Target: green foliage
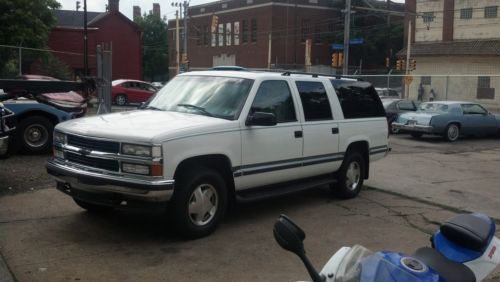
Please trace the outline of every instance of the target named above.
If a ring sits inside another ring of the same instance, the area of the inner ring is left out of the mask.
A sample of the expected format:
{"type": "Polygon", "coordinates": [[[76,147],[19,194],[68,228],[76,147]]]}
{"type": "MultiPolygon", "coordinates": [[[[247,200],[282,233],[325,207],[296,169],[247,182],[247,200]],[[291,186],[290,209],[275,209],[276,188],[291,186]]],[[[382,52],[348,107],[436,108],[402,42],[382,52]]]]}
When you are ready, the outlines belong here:
{"type": "Polygon", "coordinates": [[[54,55],[50,53],[47,55],[42,57],[39,64],[38,69],[39,74],[48,76],[56,78],[62,80],[72,80],[72,74],[68,66],[54,55]]]}
{"type": "MultiPolygon", "coordinates": [[[[41,48],[45,47],[47,42],[49,33],[55,23],[55,19],[51,10],[61,7],[57,0],[0,0],[0,41],[2,45],[26,46],[33,48],[41,48]]],[[[11,61],[15,59],[16,53],[12,49],[4,48],[0,48],[0,75],[8,75],[11,71],[11,61]]]]}
{"type": "Polygon", "coordinates": [[[143,76],[145,80],[158,81],[166,81],[168,78],[168,57],[167,26],[166,19],[155,16],[150,12],[149,14],[145,14],[141,17],[136,18],[135,21],[143,30],[143,76]]]}

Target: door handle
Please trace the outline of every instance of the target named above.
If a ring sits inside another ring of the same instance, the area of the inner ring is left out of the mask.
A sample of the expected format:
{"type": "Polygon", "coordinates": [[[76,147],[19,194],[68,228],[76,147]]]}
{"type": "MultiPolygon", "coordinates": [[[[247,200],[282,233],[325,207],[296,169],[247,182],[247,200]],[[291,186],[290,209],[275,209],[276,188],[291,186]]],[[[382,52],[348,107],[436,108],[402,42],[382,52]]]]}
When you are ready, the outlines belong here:
{"type": "Polygon", "coordinates": [[[339,133],[339,129],[337,128],[332,128],[332,134],[338,134],[339,133]]]}
{"type": "Polygon", "coordinates": [[[295,131],[294,134],[295,138],[302,138],[303,136],[303,132],[301,131],[295,131]]]}

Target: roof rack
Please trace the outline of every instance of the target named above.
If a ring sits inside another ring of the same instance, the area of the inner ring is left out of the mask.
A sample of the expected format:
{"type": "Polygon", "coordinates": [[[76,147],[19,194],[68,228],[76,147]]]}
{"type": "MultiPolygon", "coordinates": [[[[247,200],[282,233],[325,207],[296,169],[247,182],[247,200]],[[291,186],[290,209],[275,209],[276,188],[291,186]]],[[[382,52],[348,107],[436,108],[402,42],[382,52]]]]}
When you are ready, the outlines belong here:
{"type": "Polygon", "coordinates": [[[336,75],[317,73],[300,72],[292,71],[286,71],[281,74],[283,76],[289,76],[292,74],[306,75],[310,75],[314,78],[316,78],[320,76],[331,77],[333,77],[337,79],[346,78],[356,79],[358,81],[364,81],[363,79],[358,76],[340,75],[336,75]]]}

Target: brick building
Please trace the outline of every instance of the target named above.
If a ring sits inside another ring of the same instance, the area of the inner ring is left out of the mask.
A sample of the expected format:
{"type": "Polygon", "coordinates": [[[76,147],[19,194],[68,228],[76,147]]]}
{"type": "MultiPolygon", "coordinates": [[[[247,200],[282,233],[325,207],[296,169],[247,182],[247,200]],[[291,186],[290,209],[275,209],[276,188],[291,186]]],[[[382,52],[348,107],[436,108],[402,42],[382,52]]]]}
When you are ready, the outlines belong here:
{"type": "MultiPolygon", "coordinates": [[[[322,65],[329,66],[331,62],[330,42],[327,37],[339,29],[342,21],[340,10],[331,6],[333,1],[323,0],[227,0],[189,7],[188,45],[187,49],[191,70],[204,69],[219,65],[236,65],[253,69],[263,69],[268,68],[269,53],[269,40],[271,47],[270,61],[272,65],[278,68],[303,68],[305,60],[305,39],[312,39],[311,54],[311,65],[322,65]],[[212,19],[215,14],[219,19],[216,27],[212,32],[211,27],[212,19]]],[[[170,76],[175,75],[176,65],[175,20],[169,20],[169,62],[170,76]]],[[[180,21],[180,34],[182,34],[183,21],[180,21]]],[[[180,44],[182,50],[182,36],[180,44]]]]}
{"type": "MultiPolygon", "coordinates": [[[[89,70],[92,75],[96,75],[96,45],[103,44],[112,44],[112,78],[117,79],[121,78],[136,79],[142,79],[142,41],[141,36],[142,32],[138,25],[119,12],[119,0],[109,0],[107,12],[88,12],[87,17],[88,25],[88,38],[89,70]]],[[[53,50],[74,53],[76,54],[53,53],[60,59],[69,66],[75,76],[83,73],[83,51],[84,47],[83,38],[83,11],[55,10],[54,15],[57,20],[56,27],[53,28],[49,36],[48,46],[53,50]]]]}
{"type": "MultiPolygon", "coordinates": [[[[500,18],[498,14],[499,0],[479,0],[475,1],[463,0],[406,0],[406,10],[414,15],[415,11],[418,16],[407,16],[407,21],[412,19],[413,25],[411,32],[412,36],[411,57],[417,61],[416,70],[412,72],[415,76],[415,83],[410,84],[410,97],[416,98],[418,86],[421,82],[427,94],[431,88],[435,90],[438,100],[460,100],[477,101],[494,110],[500,110],[500,52],[500,18]],[[459,75],[449,77],[445,75],[459,75]]],[[[406,54],[406,48],[397,54],[403,58],[406,54]]]]}

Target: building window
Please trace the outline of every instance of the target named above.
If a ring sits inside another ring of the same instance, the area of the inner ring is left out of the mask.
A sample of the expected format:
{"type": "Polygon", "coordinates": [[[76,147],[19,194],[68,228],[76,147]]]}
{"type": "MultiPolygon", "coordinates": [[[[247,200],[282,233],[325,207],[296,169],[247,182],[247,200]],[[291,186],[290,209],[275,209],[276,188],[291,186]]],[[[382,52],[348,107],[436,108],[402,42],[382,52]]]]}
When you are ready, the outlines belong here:
{"type": "Polygon", "coordinates": [[[473,9],[471,8],[462,8],[464,9],[460,9],[460,19],[471,19],[472,17],[473,9]]]}
{"type": "Polygon", "coordinates": [[[201,46],[202,42],[202,35],[200,30],[198,26],[197,28],[195,25],[196,33],[196,44],[197,46],[201,46]]]}
{"type": "Polygon", "coordinates": [[[242,20],[242,43],[248,43],[248,21],[246,20],[242,20]]]}
{"type": "Polygon", "coordinates": [[[240,31],[240,27],[239,22],[234,22],[233,27],[234,25],[234,45],[239,45],[240,43],[240,36],[239,38],[240,31]]]}
{"type": "Polygon", "coordinates": [[[218,46],[224,46],[224,26],[223,24],[219,24],[218,29],[218,46]]]}
{"type": "Polygon", "coordinates": [[[205,8],[200,8],[200,13],[204,13],[205,12],[205,8]]]}
{"type": "Polygon", "coordinates": [[[317,44],[321,43],[321,30],[319,24],[317,24],[315,25],[314,34],[314,43],[317,44]]]}
{"type": "Polygon", "coordinates": [[[497,6],[487,6],[489,7],[485,7],[484,13],[484,17],[487,18],[496,18],[497,16],[497,6]]]}
{"type": "Polygon", "coordinates": [[[488,76],[479,76],[478,79],[478,88],[490,88],[490,77],[488,76]]]}
{"type": "Polygon", "coordinates": [[[253,0],[247,0],[247,5],[253,4],[253,0]]]}
{"type": "Polygon", "coordinates": [[[209,34],[209,30],[208,26],[204,26],[203,29],[203,44],[204,46],[208,46],[209,44],[209,40],[208,38],[209,34]]]}
{"type": "Polygon", "coordinates": [[[434,12],[424,12],[422,18],[423,18],[423,22],[425,23],[429,23],[434,21],[434,12]]]}
{"type": "Polygon", "coordinates": [[[301,42],[305,42],[308,38],[310,34],[309,25],[309,20],[307,19],[302,19],[301,26],[301,42]]]}
{"type": "Polygon", "coordinates": [[[257,20],[255,19],[251,19],[251,42],[253,43],[257,41],[257,20]]]}
{"type": "Polygon", "coordinates": [[[422,76],[421,79],[421,84],[424,85],[431,85],[431,76],[422,76]]]}
{"type": "Polygon", "coordinates": [[[232,44],[232,25],[229,21],[229,23],[226,23],[226,46],[231,46],[232,44]]]}

